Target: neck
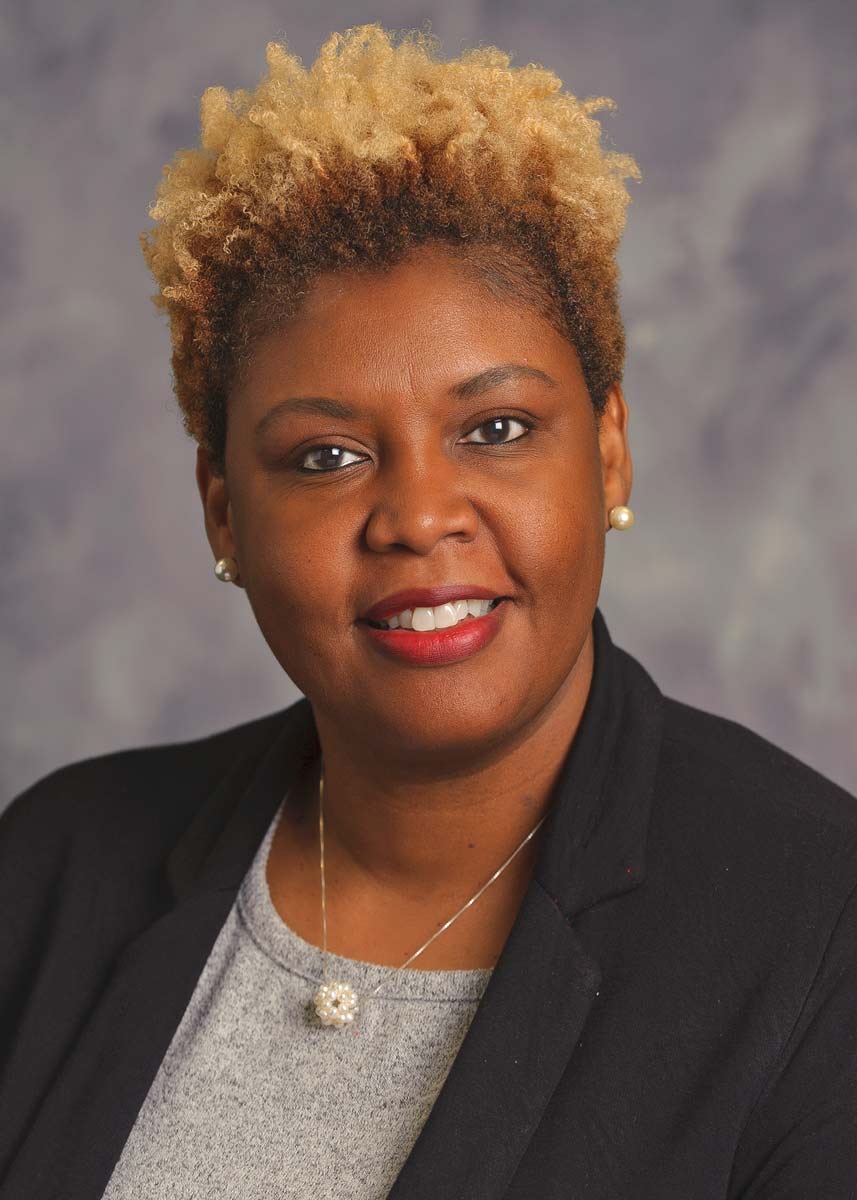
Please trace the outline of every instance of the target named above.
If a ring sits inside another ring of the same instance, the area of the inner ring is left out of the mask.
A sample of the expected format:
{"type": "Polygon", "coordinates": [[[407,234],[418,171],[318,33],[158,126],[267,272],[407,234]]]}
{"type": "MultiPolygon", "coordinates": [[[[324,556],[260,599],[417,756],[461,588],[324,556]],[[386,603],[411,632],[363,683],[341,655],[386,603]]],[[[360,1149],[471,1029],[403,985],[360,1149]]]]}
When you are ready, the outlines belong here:
{"type": "MultiPolygon", "coordinates": [[[[594,649],[591,629],[574,668],[549,707],[535,724],[518,730],[513,741],[477,757],[469,752],[466,763],[428,761],[423,768],[405,757],[380,756],[365,747],[342,739],[321,714],[315,713],[322,753],[324,776],[323,808],[326,872],[341,891],[424,900],[428,904],[470,894],[499,868],[548,811],[553,788],[581,720],[592,680],[594,649]]],[[[319,764],[317,760],[297,789],[301,831],[309,854],[318,844],[319,764]]],[[[490,887],[522,893],[534,869],[541,838],[541,828],[490,887]]]]}

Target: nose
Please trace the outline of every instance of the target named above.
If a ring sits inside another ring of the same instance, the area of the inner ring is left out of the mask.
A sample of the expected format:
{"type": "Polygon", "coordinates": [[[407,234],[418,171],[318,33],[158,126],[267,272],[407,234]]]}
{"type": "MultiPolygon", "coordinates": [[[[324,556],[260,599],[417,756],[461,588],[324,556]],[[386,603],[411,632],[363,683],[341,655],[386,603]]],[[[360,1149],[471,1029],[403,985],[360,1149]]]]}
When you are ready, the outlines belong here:
{"type": "Polygon", "coordinates": [[[377,474],[376,486],[365,528],[366,543],[370,549],[380,553],[403,546],[422,556],[430,554],[439,540],[450,536],[470,542],[478,530],[479,517],[466,485],[466,471],[444,454],[419,455],[411,453],[399,456],[396,464],[390,463],[377,474]]]}

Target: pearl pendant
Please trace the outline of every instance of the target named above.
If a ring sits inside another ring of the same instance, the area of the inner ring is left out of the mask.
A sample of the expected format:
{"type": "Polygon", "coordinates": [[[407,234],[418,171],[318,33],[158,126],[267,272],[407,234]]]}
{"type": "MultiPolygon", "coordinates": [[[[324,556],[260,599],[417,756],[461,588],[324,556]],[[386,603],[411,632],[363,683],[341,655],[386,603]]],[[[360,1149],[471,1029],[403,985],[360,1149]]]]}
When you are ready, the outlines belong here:
{"type": "Polygon", "coordinates": [[[315,1010],[323,1025],[342,1027],[352,1023],[359,1012],[358,996],[350,984],[339,981],[331,981],[320,986],[314,998],[315,1010]]]}

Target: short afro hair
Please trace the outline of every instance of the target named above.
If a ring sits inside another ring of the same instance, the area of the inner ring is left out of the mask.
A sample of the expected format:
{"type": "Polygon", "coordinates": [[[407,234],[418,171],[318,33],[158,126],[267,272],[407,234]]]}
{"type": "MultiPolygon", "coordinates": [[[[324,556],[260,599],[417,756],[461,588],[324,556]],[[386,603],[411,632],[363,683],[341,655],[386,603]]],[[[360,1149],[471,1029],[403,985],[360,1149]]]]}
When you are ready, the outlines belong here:
{"type": "Polygon", "coordinates": [[[615,258],[630,198],[623,180],[642,177],[633,158],[600,147],[601,126],[590,114],[616,105],[608,97],[580,100],[562,90],[561,79],[538,64],[510,68],[510,56],[493,46],[467,50],[457,59],[442,61],[436,36],[413,29],[394,36],[373,22],[330,35],[309,70],[278,41],[266,45],[267,71],[253,92],[210,87],[201,95],[201,147],[179,150],[164,169],[149,214],[158,224],[139,235],[143,253],[160,289],[152,298],[170,319],[174,387],[186,431],[204,448],[214,472],[224,475],[228,398],[257,339],[280,326],[292,315],[315,274],[335,269],[386,269],[424,242],[446,243],[493,290],[524,303],[533,301],[575,347],[598,421],[611,383],[622,381],[626,341],[618,303],[618,269],[615,258]]]}

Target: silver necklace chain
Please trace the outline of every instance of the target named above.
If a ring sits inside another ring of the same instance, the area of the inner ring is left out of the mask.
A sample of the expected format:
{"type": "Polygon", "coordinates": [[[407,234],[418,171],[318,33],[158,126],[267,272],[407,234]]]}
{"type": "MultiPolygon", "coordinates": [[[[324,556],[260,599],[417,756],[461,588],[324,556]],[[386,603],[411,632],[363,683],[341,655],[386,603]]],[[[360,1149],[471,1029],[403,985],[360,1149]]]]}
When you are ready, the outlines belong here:
{"type": "MultiPolygon", "coordinates": [[[[500,875],[537,832],[549,815],[549,809],[513,852],[478,891],[417,950],[396,970],[403,970],[472,905],[500,875]]],[[[320,773],[319,790],[319,834],[323,936],[322,965],[323,983],[328,983],[327,966],[327,933],[323,803],[324,770],[323,766],[320,773]]],[[[367,994],[364,999],[374,998],[384,985],[383,981],[372,992],[367,994]]]]}

